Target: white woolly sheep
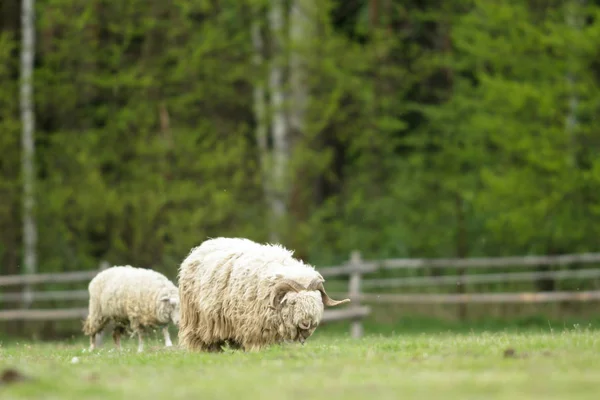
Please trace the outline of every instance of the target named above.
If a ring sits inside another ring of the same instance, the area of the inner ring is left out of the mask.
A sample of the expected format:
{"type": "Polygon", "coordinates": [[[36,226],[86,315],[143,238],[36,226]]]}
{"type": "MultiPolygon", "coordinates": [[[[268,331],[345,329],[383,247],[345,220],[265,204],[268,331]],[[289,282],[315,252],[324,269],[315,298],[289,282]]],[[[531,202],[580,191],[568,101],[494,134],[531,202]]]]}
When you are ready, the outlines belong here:
{"type": "Polygon", "coordinates": [[[163,334],[166,348],[172,346],[167,324],[172,321],[177,326],[179,321],[179,303],[178,288],[167,278],[157,271],[127,266],[114,266],[99,273],[92,279],[88,286],[89,296],[89,312],[83,327],[83,332],[90,337],[90,350],[94,350],[96,337],[106,326],[110,322],[114,322],[113,339],[117,348],[121,350],[120,335],[130,328],[132,335],[138,334],[138,352],[143,352],[143,344],[142,333],[146,328],[162,326],[163,334]]]}
{"type": "Polygon", "coordinates": [[[222,237],[208,240],[192,249],[179,268],[179,292],[181,304],[178,338],[180,346],[189,350],[220,351],[222,345],[226,344],[249,351],[258,351],[270,345],[285,342],[299,342],[303,344],[313,333],[323,318],[324,306],[333,306],[348,303],[350,299],[335,301],[328,296],[323,285],[324,279],[312,266],[292,257],[293,252],[279,245],[271,244],[259,244],[247,239],[222,237]]]}

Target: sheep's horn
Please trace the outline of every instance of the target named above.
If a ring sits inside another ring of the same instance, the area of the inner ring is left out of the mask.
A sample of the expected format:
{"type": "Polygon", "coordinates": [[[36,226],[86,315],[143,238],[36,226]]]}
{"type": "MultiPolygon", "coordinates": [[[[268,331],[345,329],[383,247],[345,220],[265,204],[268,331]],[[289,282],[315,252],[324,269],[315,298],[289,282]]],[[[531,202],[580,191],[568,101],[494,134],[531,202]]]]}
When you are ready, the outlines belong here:
{"type": "Polygon", "coordinates": [[[313,290],[317,290],[319,289],[319,285],[322,285],[323,281],[323,279],[321,278],[314,278],[308,285],[306,290],[312,291],[313,290]]]}
{"type": "Polygon", "coordinates": [[[293,291],[298,292],[305,289],[301,284],[294,280],[290,279],[284,279],[276,285],[276,288],[280,288],[281,290],[289,288],[293,291]]]}
{"type": "Polygon", "coordinates": [[[284,279],[277,283],[274,288],[272,293],[271,302],[271,308],[275,309],[278,308],[280,302],[283,295],[289,291],[293,291],[298,292],[306,289],[302,285],[295,281],[290,279],[284,279]]]}
{"type": "Polygon", "coordinates": [[[314,278],[310,283],[307,288],[307,290],[318,290],[321,292],[322,300],[324,305],[329,307],[349,303],[351,299],[344,299],[339,301],[331,299],[326,292],[323,285],[323,280],[320,278],[314,278]]]}

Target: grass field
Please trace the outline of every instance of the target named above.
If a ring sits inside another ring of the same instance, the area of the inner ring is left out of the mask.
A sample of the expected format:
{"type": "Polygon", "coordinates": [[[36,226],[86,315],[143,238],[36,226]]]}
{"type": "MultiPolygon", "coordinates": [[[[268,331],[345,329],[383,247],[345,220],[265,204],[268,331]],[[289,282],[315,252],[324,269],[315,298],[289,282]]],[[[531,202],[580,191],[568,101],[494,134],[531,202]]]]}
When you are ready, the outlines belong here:
{"type": "Polygon", "coordinates": [[[227,352],[219,354],[188,353],[176,348],[169,350],[163,349],[158,335],[146,344],[146,354],[136,354],[134,340],[125,340],[122,354],[114,351],[108,335],[102,348],[92,353],[85,351],[87,343],[79,339],[59,342],[2,344],[0,348],[0,370],[14,369],[31,379],[19,382],[0,384],[0,399],[212,399],[383,399],[571,399],[598,399],[600,394],[600,332],[575,326],[567,329],[520,332],[410,333],[384,336],[369,335],[359,341],[325,331],[316,333],[305,345],[276,346],[260,353],[227,352]]]}

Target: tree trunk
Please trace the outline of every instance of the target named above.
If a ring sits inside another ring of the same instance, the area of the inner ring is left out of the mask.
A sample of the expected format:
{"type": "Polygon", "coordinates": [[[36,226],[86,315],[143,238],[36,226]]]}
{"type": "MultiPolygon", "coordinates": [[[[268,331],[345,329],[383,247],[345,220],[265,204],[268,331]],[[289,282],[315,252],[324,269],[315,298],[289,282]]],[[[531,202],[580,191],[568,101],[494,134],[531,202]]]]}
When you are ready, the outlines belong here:
{"type": "Polygon", "coordinates": [[[299,0],[293,0],[291,4],[290,15],[290,39],[293,47],[290,54],[290,86],[291,90],[290,97],[290,126],[295,138],[299,138],[303,136],[306,128],[305,124],[306,112],[309,94],[309,82],[307,82],[307,76],[306,55],[304,49],[299,45],[304,44],[312,47],[314,38],[315,30],[311,20],[316,11],[314,9],[312,0],[303,3],[299,0]]]}
{"type": "MultiPolygon", "coordinates": [[[[23,182],[23,215],[24,273],[29,274],[35,273],[37,269],[37,228],[34,214],[35,202],[35,148],[34,133],[35,125],[33,101],[33,76],[34,55],[35,51],[34,0],[22,0],[22,31],[21,54],[21,81],[20,100],[22,124],[22,160],[23,182]]],[[[28,284],[24,289],[24,306],[28,308],[31,303],[31,289],[28,284]]]]}
{"type": "MultiPolygon", "coordinates": [[[[266,94],[264,82],[260,79],[254,84],[253,95],[253,104],[256,123],[256,128],[255,132],[257,144],[259,151],[259,156],[262,186],[264,199],[269,206],[268,225],[270,240],[275,241],[277,237],[276,232],[271,205],[274,204],[273,193],[269,176],[270,157],[268,145],[268,127],[266,111],[267,106],[266,101],[266,94]]],[[[253,58],[253,62],[257,70],[262,72],[264,64],[265,50],[263,35],[261,31],[259,20],[254,20],[251,27],[251,33],[254,51],[253,58]]]]}
{"type": "Polygon", "coordinates": [[[269,15],[269,19],[272,36],[272,47],[269,81],[272,115],[273,157],[271,181],[273,190],[269,197],[269,207],[274,220],[273,230],[271,232],[271,241],[276,242],[281,241],[281,232],[279,228],[287,215],[287,201],[289,189],[289,180],[287,176],[287,170],[290,153],[289,139],[290,135],[288,123],[284,106],[285,95],[284,90],[284,74],[285,68],[282,38],[284,34],[285,16],[285,3],[281,0],[272,0],[269,15]]]}
{"type": "MultiPolygon", "coordinates": [[[[296,148],[296,143],[301,142],[308,148],[319,145],[312,134],[307,131],[308,104],[311,92],[311,83],[309,79],[309,57],[317,55],[319,50],[316,44],[319,25],[318,19],[319,13],[316,0],[292,0],[290,4],[289,21],[290,42],[289,65],[289,76],[290,90],[289,94],[290,154],[292,149],[296,148]]],[[[302,164],[301,168],[295,170],[291,175],[288,200],[289,204],[288,215],[294,221],[305,221],[308,217],[310,210],[310,198],[307,194],[314,190],[312,180],[304,178],[310,175],[309,166],[302,164]]],[[[295,248],[297,257],[301,259],[307,259],[305,238],[300,236],[297,232],[289,239],[291,245],[295,248]]]]}

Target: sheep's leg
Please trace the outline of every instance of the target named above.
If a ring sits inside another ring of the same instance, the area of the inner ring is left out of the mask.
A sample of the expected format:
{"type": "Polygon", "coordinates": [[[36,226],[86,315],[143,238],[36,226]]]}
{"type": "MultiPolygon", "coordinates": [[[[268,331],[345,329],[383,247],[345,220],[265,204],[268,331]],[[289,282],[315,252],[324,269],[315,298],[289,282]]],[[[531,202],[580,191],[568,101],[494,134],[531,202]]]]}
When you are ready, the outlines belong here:
{"type": "Polygon", "coordinates": [[[172,342],[170,336],[168,328],[168,324],[167,326],[163,327],[163,334],[165,342],[165,347],[170,347],[172,346],[172,342]]]}
{"type": "Polygon", "coordinates": [[[144,326],[136,319],[132,319],[131,321],[130,319],[130,325],[132,333],[131,336],[132,338],[137,332],[138,340],[138,353],[141,353],[143,350],[143,330],[144,326]]]}
{"type": "Polygon", "coordinates": [[[99,331],[91,334],[90,337],[90,351],[92,351],[101,346],[102,342],[102,334],[103,334],[102,330],[99,331]]]}
{"type": "Polygon", "coordinates": [[[203,352],[216,353],[221,352],[223,351],[221,347],[224,343],[223,342],[207,343],[201,342],[196,345],[196,349],[197,349],[203,352]]]}
{"type": "Polygon", "coordinates": [[[104,329],[103,331],[98,332],[95,339],[96,347],[101,347],[102,345],[104,333],[104,329]]]}
{"type": "Polygon", "coordinates": [[[230,349],[234,350],[238,350],[242,349],[242,347],[239,342],[232,340],[227,340],[226,343],[229,347],[230,349]]]}
{"type": "Polygon", "coordinates": [[[108,322],[107,318],[100,317],[96,317],[92,315],[86,319],[84,326],[84,333],[90,336],[90,346],[89,350],[92,351],[96,349],[96,343],[97,337],[102,331],[108,322]]]}

